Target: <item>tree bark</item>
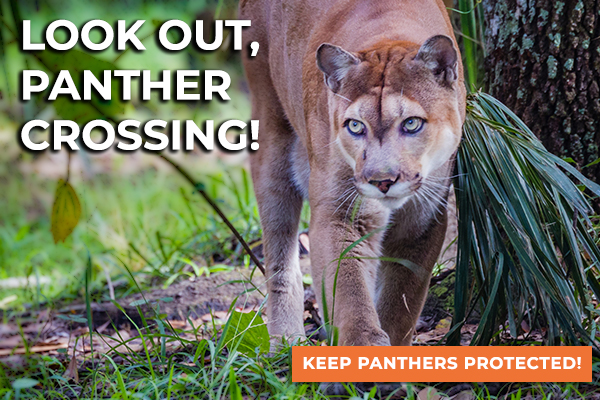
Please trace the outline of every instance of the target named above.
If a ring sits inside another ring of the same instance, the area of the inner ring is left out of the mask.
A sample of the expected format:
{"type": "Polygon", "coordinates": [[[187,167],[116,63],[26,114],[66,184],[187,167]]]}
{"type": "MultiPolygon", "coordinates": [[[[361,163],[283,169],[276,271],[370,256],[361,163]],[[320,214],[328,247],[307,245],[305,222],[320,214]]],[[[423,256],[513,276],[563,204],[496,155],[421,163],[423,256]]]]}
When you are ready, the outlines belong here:
{"type": "MultiPolygon", "coordinates": [[[[548,149],[556,155],[573,158],[581,168],[599,158],[600,138],[600,3],[596,0],[573,0],[569,1],[537,0],[483,0],[486,23],[486,83],[488,91],[519,115],[548,149]]],[[[583,174],[600,183],[600,164],[582,169],[583,174]]]]}

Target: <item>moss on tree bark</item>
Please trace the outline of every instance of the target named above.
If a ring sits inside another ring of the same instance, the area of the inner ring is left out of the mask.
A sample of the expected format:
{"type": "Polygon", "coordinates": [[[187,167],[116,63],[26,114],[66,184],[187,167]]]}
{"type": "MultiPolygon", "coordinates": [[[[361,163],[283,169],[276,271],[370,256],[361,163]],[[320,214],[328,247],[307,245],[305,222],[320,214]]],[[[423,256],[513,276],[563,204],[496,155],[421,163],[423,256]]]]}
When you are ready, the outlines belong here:
{"type": "MultiPolygon", "coordinates": [[[[503,102],[521,117],[549,150],[557,155],[573,158],[581,167],[599,158],[600,129],[600,3],[596,0],[555,1],[547,0],[483,0],[483,6],[487,23],[486,36],[486,84],[489,92],[503,102]]],[[[583,169],[585,175],[600,183],[600,165],[583,169]]]]}

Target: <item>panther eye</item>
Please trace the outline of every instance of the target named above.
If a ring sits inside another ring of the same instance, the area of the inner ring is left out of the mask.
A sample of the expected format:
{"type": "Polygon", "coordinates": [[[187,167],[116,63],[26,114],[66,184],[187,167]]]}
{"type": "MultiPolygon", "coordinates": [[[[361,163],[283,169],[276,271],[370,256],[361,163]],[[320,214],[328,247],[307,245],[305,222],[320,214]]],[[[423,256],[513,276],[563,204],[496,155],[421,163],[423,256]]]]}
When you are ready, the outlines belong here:
{"type": "Polygon", "coordinates": [[[357,136],[362,135],[366,132],[366,128],[364,124],[360,121],[351,119],[346,122],[346,127],[350,134],[357,136]]]}
{"type": "Polygon", "coordinates": [[[424,123],[423,119],[422,119],[418,117],[409,117],[402,122],[402,126],[401,128],[403,132],[407,133],[412,134],[416,133],[422,129],[424,123]]]}

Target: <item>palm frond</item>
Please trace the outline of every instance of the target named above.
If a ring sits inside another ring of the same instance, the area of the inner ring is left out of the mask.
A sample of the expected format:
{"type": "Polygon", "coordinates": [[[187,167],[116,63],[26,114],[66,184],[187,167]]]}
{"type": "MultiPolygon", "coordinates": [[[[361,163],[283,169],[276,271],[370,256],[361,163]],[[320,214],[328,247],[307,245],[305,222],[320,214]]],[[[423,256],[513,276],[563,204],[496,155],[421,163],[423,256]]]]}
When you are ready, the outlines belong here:
{"type": "Polygon", "coordinates": [[[586,178],[568,163],[548,152],[522,121],[499,101],[483,93],[469,95],[463,141],[457,155],[457,176],[455,184],[459,218],[458,256],[456,276],[454,328],[448,336],[448,344],[459,344],[460,328],[469,317],[469,313],[478,305],[481,315],[480,325],[472,340],[473,345],[488,345],[503,326],[515,338],[524,333],[521,328],[524,320],[532,330],[537,328],[545,332],[545,343],[549,345],[568,344],[594,344],[585,321],[593,298],[600,299],[600,285],[597,278],[600,265],[600,253],[589,215],[593,212],[586,192],[600,197],[600,186],[586,178]],[[581,183],[576,185],[568,175],[581,183]]]}

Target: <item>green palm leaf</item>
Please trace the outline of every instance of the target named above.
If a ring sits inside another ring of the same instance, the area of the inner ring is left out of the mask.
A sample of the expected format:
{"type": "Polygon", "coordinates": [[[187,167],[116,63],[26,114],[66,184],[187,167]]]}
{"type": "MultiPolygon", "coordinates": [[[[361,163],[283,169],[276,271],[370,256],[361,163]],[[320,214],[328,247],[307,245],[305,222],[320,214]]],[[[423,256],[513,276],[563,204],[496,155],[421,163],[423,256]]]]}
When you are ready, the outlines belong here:
{"type": "Polygon", "coordinates": [[[544,328],[547,345],[569,344],[588,344],[592,341],[585,323],[592,297],[599,298],[598,269],[600,265],[600,254],[589,216],[592,211],[589,199],[582,189],[586,187],[589,193],[600,197],[600,186],[586,178],[568,163],[548,152],[520,119],[496,99],[483,93],[469,95],[463,141],[457,155],[458,174],[455,183],[459,218],[458,257],[456,274],[454,327],[448,336],[448,344],[459,344],[461,327],[477,305],[481,311],[481,321],[472,341],[473,346],[490,344],[501,325],[514,337],[520,336],[523,319],[532,328],[544,328]],[[567,174],[582,184],[580,189],[567,174]]]}

